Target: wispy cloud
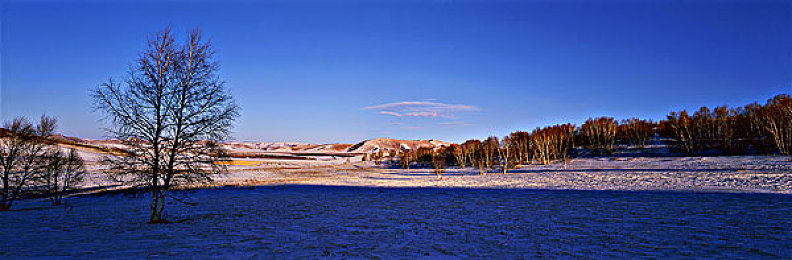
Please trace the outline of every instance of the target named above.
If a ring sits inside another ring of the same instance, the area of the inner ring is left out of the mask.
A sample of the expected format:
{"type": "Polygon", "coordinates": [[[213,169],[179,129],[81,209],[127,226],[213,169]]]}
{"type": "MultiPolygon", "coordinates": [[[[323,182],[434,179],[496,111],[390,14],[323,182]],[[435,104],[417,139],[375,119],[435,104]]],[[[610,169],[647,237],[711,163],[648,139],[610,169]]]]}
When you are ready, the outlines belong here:
{"type": "Polygon", "coordinates": [[[471,125],[467,123],[462,121],[451,121],[447,122],[442,122],[437,124],[438,126],[445,127],[456,127],[467,126],[471,125]]]}
{"type": "Polygon", "coordinates": [[[405,101],[403,102],[397,102],[365,107],[362,109],[367,110],[377,110],[379,114],[388,115],[398,117],[425,117],[432,118],[436,117],[447,118],[455,118],[457,113],[468,111],[476,111],[481,109],[472,105],[450,104],[436,102],[422,101],[405,101]]]}

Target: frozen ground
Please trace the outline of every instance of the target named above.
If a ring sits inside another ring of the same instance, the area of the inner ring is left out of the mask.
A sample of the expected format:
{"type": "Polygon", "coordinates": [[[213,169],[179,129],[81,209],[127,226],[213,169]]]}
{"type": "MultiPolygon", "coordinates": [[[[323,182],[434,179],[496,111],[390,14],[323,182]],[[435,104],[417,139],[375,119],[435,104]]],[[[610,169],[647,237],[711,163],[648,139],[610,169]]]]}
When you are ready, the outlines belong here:
{"type": "MultiPolygon", "coordinates": [[[[593,158],[573,160],[569,165],[525,166],[505,174],[493,172],[481,176],[476,169],[449,169],[440,181],[430,169],[391,169],[345,158],[314,160],[250,159],[228,168],[230,173],[216,177],[219,188],[172,192],[173,196],[196,205],[179,204],[169,197],[167,208],[172,225],[146,225],[149,199],[97,194],[70,197],[66,207],[51,207],[46,200],[27,200],[16,203],[12,211],[0,213],[0,258],[47,257],[111,258],[172,257],[358,258],[479,257],[488,258],[555,257],[579,257],[586,256],[616,258],[649,257],[792,258],[792,164],[787,157],[745,156],[739,157],[593,158]]],[[[99,173],[100,167],[87,156],[92,174],[88,187],[112,185],[99,173]]]]}
{"type": "Polygon", "coordinates": [[[431,169],[392,169],[375,166],[372,162],[316,161],[269,162],[255,166],[235,166],[230,168],[230,174],[217,177],[217,185],[262,185],[295,184],[349,186],[402,187],[459,187],[504,188],[570,189],[581,190],[655,190],[769,193],[792,193],[792,163],[788,157],[768,156],[742,156],[738,157],[662,157],[652,158],[642,157],[574,159],[566,168],[561,164],[545,165],[530,165],[511,170],[505,175],[496,170],[485,175],[480,175],[477,169],[448,169],[440,181],[431,169]]]}
{"type": "Polygon", "coordinates": [[[113,258],[205,258],[247,257],[284,258],[409,258],[432,257],[461,258],[584,257],[631,258],[635,257],[792,258],[792,196],[784,194],[758,194],[622,191],[574,191],[506,189],[416,188],[377,188],[310,186],[270,186],[255,188],[213,189],[175,192],[176,196],[197,205],[191,206],[171,201],[168,206],[169,218],[176,223],[164,225],[145,225],[148,199],[113,195],[72,197],[66,207],[50,207],[46,201],[24,201],[15,206],[15,211],[0,213],[0,258],[43,257],[113,258]]]}
{"type": "MultiPolygon", "coordinates": [[[[525,165],[516,169],[511,169],[504,176],[498,168],[485,175],[480,175],[477,169],[469,167],[465,169],[452,168],[447,170],[440,181],[434,174],[433,169],[425,168],[407,170],[376,165],[372,162],[360,161],[361,156],[346,157],[328,154],[304,156],[300,159],[248,158],[233,158],[227,174],[215,176],[216,182],[208,186],[251,186],[293,184],[348,186],[405,187],[468,187],[491,188],[520,188],[594,190],[653,190],[738,192],[761,193],[792,193],[792,161],[789,157],[777,156],[670,157],[631,157],[581,158],[573,159],[566,167],[559,163],[548,165],[525,165]]],[[[101,174],[102,165],[97,162],[105,155],[85,151],[80,154],[85,158],[92,173],[84,188],[118,185],[101,174]]]]}

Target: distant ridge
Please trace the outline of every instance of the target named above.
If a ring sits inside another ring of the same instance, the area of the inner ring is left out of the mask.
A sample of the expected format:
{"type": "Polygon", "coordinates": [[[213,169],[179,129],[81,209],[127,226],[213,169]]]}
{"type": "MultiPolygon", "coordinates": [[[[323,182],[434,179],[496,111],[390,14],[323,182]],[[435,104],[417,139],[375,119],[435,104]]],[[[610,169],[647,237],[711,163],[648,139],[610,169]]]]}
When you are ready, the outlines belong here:
{"type": "Polygon", "coordinates": [[[414,150],[422,148],[430,148],[434,149],[448,146],[452,143],[448,143],[432,139],[430,140],[403,140],[388,138],[378,138],[376,139],[366,140],[353,145],[346,150],[346,152],[355,153],[376,153],[380,151],[387,153],[392,151],[396,152],[406,150],[414,150]]]}
{"type": "MultiPolygon", "coordinates": [[[[367,153],[376,153],[380,151],[384,153],[395,152],[406,150],[414,150],[422,148],[434,148],[448,147],[451,143],[444,142],[432,139],[428,140],[404,140],[389,138],[377,138],[359,142],[355,144],[311,144],[292,142],[241,142],[235,141],[227,142],[220,144],[230,152],[243,154],[254,153],[354,153],[358,154],[367,153]]],[[[50,137],[50,140],[58,144],[79,149],[108,154],[126,154],[126,146],[119,140],[96,140],[67,136],[61,134],[57,134],[50,137]]],[[[6,129],[0,127],[0,136],[4,136],[9,133],[6,129]]]]}

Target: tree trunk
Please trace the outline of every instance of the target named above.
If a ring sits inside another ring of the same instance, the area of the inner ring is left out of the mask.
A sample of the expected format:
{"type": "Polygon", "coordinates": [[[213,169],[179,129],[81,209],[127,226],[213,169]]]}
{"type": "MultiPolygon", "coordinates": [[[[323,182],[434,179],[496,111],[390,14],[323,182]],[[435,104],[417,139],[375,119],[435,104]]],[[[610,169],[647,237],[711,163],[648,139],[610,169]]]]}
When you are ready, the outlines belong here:
{"type": "Polygon", "coordinates": [[[150,210],[150,219],[149,224],[170,223],[165,219],[164,215],[165,201],[165,197],[164,190],[160,189],[152,190],[152,202],[150,210]]]}
{"type": "Polygon", "coordinates": [[[164,215],[165,203],[165,191],[164,189],[160,189],[159,194],[159,200],[158,204],[157,213],[161,222],[163,223],[167,223],[167,218],[166,220],[164,215]]]}
{"type": "Polygon", "coordinates": [[[150,219],[149,223],[157,223],[161,222],[161,215],[158,213],[159,193],[156,188],[152,188],[152,201],[150,207],[150,219]]]}
{"type": "Polygon", "coordinates": [[[0,211],[10,211],[11,207],[13,203],[12,201],[8,201],[4,199],[2,200],[4,201],[0,202],[0,211]]]}
{"type": "Polygon", "coordinates": [[[9,211],[11,206],[11,201],[9,201],[9,193],[8,178],[3,177],[4,186],[2,196],[2,201],[0,201],[0,211],[9,211]]]}

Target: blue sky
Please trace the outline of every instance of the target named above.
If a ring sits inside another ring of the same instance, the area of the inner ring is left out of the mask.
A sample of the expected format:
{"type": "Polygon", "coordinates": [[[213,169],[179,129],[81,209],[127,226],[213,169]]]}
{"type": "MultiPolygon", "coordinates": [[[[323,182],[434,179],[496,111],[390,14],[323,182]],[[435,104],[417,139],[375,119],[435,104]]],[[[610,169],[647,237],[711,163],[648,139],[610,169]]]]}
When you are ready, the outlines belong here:
{"type": "Polygon", "coordinates": [[[672,110],[763,102],[777,93],[789,93],[792,82],[792,1],[440,1],[349,1],[329,3],[271,1],[260,3],[233,1],[112,2],[2,1],[2,86],[0,108],[3,121],[19,115],[35,118],[44,113],[57,117],[63,134],[91,138],[103,138],[101,115],[93,111],[89,91],[110,77],[122,77],[144,46],[147,36],[170,25],[179,34],[198,26],[214,44],[221,67],[219,72],[242,109],[234,131],[235,140],[340,143],[380,137],[460,141],[564,122],[581,124],[586,118],[605,115],[620,118],[634,117],[659,120],[672,110]]]}

